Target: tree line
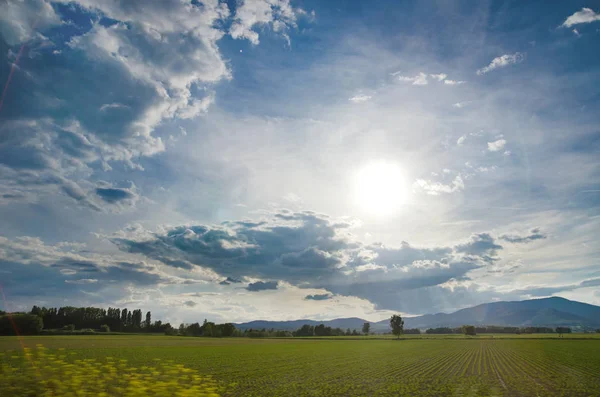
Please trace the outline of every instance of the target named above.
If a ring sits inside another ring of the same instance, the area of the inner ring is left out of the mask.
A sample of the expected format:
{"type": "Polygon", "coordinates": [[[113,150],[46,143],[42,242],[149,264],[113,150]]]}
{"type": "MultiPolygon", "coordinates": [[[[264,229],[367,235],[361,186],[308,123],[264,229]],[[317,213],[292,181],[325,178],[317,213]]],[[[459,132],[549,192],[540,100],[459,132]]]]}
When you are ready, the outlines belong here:
{"type": "Polygon", "coordinates": [[[41,317],[45,329],[63,329],[67,330],[80,329],[101,329],[105,331],[122,332],[163,332],[172,326],[168,323],[163,324],[161,320],[152,322],[150,311],[146,312],[144,317],[141,309],[130,310],[110,307],[107,309],[92,307],[74,307],[70,306],[55,308],[50,308],[33,306],[29,314],[35,315],[41,317]]]}
{"type": "MultiPolygon", "coordinates": [[[[144,317],[141,309],[130,310],[117,308],[75,307],[70,306],[55,308],[33,306],[29,313],[9,313],[0,311],[0,335],[14,335],[18,329],[19,334],[36,334],[41,332],[50,333],[54,332],[72,333],[78,330],[85,332],[140,332],[163,333],[170,335],[216,337],[299,337],[322,336],[354,336],[370,334],[371,324],[366,321],[363,325],[361,331],[329,327],[321,324],[315,326],[306,324],[294,331],[286,331],[271,329],[237,329],[233,323],[218,324],[204,320],[203,324],[197,323],[180,324],[178,328],[174,328],[170,323],[164,323],[159,320],[153,322],[151,312],[147,311],[144,317]]],[[[556,333],[560,335],[573,332],[570,327],[518,327],[465,325],[457,328],[446,327],[430,328],[425,331],[426,334],[460,334],[471,335],[491,333],[531,334],[536,333],[556,333]]],[[[422,334],[420,329],[404,329],[404,321],[400,315],[393,315],[390,319],[390,327],[394,335],[399,336],[403,334],[422,334]]]]}

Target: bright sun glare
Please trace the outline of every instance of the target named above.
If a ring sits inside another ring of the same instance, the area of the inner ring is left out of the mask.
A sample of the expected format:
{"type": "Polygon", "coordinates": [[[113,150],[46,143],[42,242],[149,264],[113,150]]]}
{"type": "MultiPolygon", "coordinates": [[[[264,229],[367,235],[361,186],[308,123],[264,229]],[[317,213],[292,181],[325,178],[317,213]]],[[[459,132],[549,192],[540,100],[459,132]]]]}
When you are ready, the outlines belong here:
{"type": "Polygon", "coordinates": [[[388,162],[380,161],[368,164],[361,169],[356,176],[355,187],[355,196],[356,204],[365,211],[377,216],[381,216],[390,215],[398,211],[406,199],[406,189],[404,175],[401,168],[396,164],[388,162]]]}

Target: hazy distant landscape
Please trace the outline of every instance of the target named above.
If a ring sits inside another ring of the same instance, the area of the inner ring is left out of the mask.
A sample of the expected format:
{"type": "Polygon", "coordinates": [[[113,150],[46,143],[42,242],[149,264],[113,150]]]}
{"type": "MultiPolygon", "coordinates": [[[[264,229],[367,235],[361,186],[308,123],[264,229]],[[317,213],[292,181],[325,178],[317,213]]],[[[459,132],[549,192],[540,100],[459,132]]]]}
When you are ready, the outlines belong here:
{"type": "MultiPolygon", "coordinates": [[[[477,325],[522,327],[541,326],[548,327],[569,326],[582,331],[586,330],[591,331],[600,328],[600,307],[557,297],[524,301],[506,302],[494,302],[460,310],[453,313],[443,313],[404,318],[404,328],[418,328],[424,330],[428,328],[449,327],[459,327],[466,324],[477,325]]],[[[344,318],[325,321],[306,320],[284,321],[254,321],[236,324],[239,329],[258,328],[289,330],[295,330],[304,324],[317,325],[322,323],[333,328],[352,329],[360,329],[366,320],[358,318],[344,318]]],[[[371,330],[375,332],[390,332],[389,320],[385,320],[371,324],[371,330]]]]}

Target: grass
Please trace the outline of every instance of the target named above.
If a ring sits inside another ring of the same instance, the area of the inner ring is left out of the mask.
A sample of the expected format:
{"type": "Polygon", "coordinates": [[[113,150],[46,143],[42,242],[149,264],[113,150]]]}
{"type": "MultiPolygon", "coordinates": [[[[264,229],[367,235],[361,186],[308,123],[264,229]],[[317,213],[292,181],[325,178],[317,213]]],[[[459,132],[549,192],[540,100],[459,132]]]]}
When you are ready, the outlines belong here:
{"type": "MultiPolygon", "coordinates": [[[[412,336],[402,340],[364,338],[354,339],[335,338],[327,339],[249,339],[241,338],[223,339],[128,335],[108,336],[60,336],[26,337],[23,342],[31,347],[40,342],[52,352],[60,348],[75,354],[67,359],[85,359],[103,363],[108,356],[116,360],[125,360],[133,368],[152,367],[170,360],[202,376],[208,375],[217,382],[221,396],[374,396],[395,395],[469,396],[600,396],[600,339],[592,335],[570,335],[560,339],[546,336],[535,338],[530,335],[509,338],[498,336],[467,337],[438,335],[419,338],[412,336]]],[[[10,350],[8,357],[21,351],[19,341],[13,337],[0,337],[0,352],[10,350]]]]}

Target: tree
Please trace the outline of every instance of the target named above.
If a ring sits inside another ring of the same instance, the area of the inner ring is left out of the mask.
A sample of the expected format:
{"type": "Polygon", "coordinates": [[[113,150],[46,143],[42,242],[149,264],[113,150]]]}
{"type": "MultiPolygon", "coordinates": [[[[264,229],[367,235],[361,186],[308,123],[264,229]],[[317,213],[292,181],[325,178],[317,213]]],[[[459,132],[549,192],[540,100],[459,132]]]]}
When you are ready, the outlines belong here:
{"type": "Polygon", "coordinates": [[[571,333],[571,328],[567,327],[557,327],[555,331],[559,334],[559,337],[563,337],[563,334],[566,333],[571,333]]]}
{"type": "Polygon", "coordinates": [[[404,322],[401,316],[399,315],[392,315],[390,319],[390,326],[392,329],[392,333],[398,337],[398,339],[403,332],[404,322]]]}
{"type": "Polygon", "coordinates": [[[316,327],[306,324],[305,323],[302,327],[294,332],[294,336],[313,336],[314,334],[314,328],[316,327]]]}
{"type": "Polygon", "coordinates": [[[128,312],[127,308],[125,308],[121,310],[121,329],[122,331],[126,329],[127,325],[127,322],[128,312]]]}
{"type": "Polygon", "coordinates": [[[474,326],[470,325],[463,325],[462,328],[462,332],[466,335],[472,336],[476,335],[476,330],[474,326]]]}
{"type": "MultiPolygon", "coordinates": [[[[346,336],[350,336],[351,335],[351,331],[350,328],[347,328],[346,332],[345,333],[346,336]]],[[[597,331],[600,332],[600,330],[597,331]]]]}
{"type": "Polygon", "coordinates": [[[151,313],[149,310],[146,314],[145,321],[145,327],[148,332],[150,331],[151,325],[151,313]]]}
{"type": "Polygon", "coordinates": [[[365,322],[363,325],[362,330],[363,334],[368,335],[370,330],[370,324],[369,322],[365,322]]]}
{"type": "Polygon", "coordinates": [[[219,324],[217,327],[220,331],[220,335],[224,337],[229,337],[234,336],[234,334],[236,330],[235,325],[231,323],[227,323],[223,324],[219,324]]]}

